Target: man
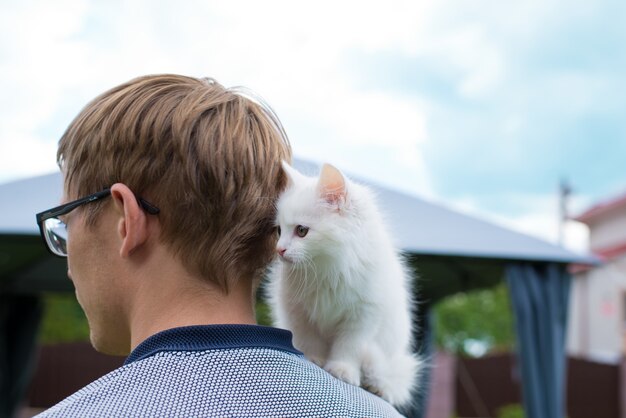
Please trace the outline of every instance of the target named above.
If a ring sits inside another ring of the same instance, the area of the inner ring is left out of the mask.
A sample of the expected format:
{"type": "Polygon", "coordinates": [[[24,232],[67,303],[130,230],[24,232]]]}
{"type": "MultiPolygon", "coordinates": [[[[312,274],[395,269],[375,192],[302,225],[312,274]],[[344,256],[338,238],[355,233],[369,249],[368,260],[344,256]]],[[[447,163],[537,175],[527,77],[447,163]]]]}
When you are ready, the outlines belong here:
{"type": "Polygon", "coordinates": [[[240,92],[226,89],[214,81],[173,75],[161,75],[136,78],[99,96],[78,115],[60,140],[57,158],[64,177],[64,205],[36,215],[48,248],[56,255],[68,257],[68,275],[75,285],[77,297],[88,319],[92,344],[100,352],[128,356],[124,366],[97,380],[42,414],[46,416],[144,416],[327,417],[350,416],[375,417],[398,416],[391,406],[370,393],[337,380],[308,361],[292,346],[290,332],[255,325],[255,293],[265,268],[272,258],[277,238],[274,225],[274,202],[286,183],[280,160],[290,160],[290,148],[279,122],[270,109],[240,92]]]}

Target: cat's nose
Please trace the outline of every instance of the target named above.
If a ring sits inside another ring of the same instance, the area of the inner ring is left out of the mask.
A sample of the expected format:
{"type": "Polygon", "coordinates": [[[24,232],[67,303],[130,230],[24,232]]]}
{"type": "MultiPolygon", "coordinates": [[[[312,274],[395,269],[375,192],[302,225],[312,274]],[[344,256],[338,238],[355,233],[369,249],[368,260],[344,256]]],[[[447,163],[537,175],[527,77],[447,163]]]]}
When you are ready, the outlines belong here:
{"type": "Polygon", "coordinates": [[[286,248],[279,248],[281,247],[277,248],[277,251],[278,253],[281,257],[284,256],[285,252],[286,252],[286,248]]]}

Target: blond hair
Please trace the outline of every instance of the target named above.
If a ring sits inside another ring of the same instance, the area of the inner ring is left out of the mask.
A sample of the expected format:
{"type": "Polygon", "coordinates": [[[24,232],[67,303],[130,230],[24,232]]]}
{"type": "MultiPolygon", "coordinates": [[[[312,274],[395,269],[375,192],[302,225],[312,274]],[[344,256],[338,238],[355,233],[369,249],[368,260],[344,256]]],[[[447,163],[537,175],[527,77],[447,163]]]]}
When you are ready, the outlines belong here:
{"type": "MultiPolygon", "coordinates": [[[[291,148],[279,121],[269,107],[233,89],[227,89],[211,79],[199,79],[176,75],[155,75],[137,78],[103,93],[86,106],[70,125],[59,142],[57,160],[64,173],[66,192],[79,198],[120,182],[126,184],[132,191],[160,209],[161,240],[168,244],[189,271],[211,280],[227,291],[230,283],[240,278],[255,279],[273,257],[276,238],[274,233],[275,200],[287,181],[281,169],[281,160],[291,160],[291,148]]],[[[95,204],[86,207],[88,224],[93,224],[102,206],[95,204]]]]}

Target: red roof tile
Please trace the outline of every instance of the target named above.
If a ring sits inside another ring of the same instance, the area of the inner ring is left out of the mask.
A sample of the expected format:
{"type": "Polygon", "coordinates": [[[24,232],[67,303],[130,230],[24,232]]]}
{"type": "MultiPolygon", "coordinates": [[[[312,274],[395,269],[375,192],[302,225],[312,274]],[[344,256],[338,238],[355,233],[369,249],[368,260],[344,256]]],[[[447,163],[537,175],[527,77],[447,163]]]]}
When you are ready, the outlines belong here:
{"type": "Polygon", "coordinates": [[[587,223],[600,215],[605,213],[613,209],[620,207],[626,207],[626,193],[618,197],[595,205],[580,215],[574,218],[573,219],[583,223],[587,223]]]}
{"type": "MultiPolygon", "coordinates": [[[[619,244],[608,247],[593,250],[593,254],[599,258],[603,263],[608,262],[622,255],[626,254],[626,242],[624,242],[619,244]]],[[[593,269],[596,266],[583,264],[575,263],[569,265],[569,272],[572,274],[583,272],[593,269]]]]}

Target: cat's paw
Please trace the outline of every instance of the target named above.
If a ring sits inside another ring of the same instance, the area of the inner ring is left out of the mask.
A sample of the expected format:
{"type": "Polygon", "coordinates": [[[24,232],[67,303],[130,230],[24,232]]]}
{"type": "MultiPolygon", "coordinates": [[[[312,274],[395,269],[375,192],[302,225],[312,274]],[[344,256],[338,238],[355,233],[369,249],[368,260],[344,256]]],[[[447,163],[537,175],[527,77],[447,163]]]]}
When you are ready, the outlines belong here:
{"type": "Polygon", "coordinates": [[[386,398],[383,390],[379,388],[374,384],[372,382],[369,378],[363,378],[365,379],[363,383],[362,384],[362,388],[368,391],[373,394],[378,396],[382,398],[386,398]]]}
{"type": "Polygon", "coordinates": [[[389,359],[385,359],[384,363],[375,363],[372,358],[366,358],[364,364],[363,387],[367,390],[383,398],[395,406],[403,406],[407,405],[411,402],[422,365],[421,361],[416,357],[410,354],[401,354],[389,359]]]}
{"type": "Polygon", "coordinates": [[[323,358],[316,356],[308,356],[307,359],[311,362],[318,366],[323,368],[324,366],[325,361],[323,358]]]}
{"type": "Polygon", "coordinates": [[[339,361],[329,361],[324,367],[324,369],[337,378],[345,382],[356,386],[360,386],[360,368],[357,366],[347,362],[339,361]]]}

